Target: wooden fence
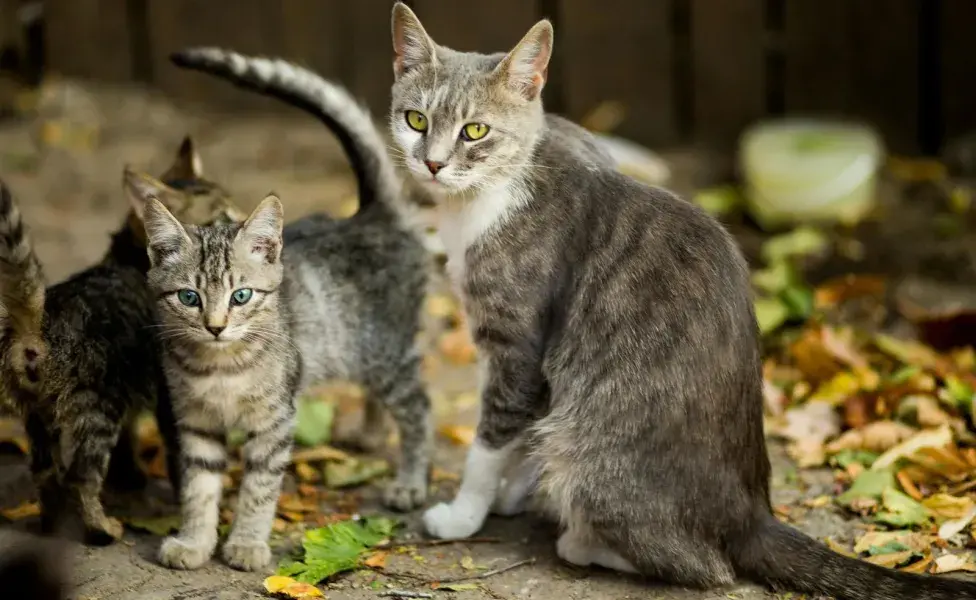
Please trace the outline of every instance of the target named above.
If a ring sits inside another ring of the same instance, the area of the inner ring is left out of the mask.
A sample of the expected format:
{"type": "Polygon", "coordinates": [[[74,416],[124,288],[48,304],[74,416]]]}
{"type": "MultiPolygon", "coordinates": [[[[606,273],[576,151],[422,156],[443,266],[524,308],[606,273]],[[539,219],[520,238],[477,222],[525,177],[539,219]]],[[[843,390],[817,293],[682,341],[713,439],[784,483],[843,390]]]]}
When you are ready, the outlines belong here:
{"type": "MultiPolygon", "coordinates": [[[[935,152],[945,140],[976,127],[976,54],[970,30],[976,21],[976,0],[412,0],[411,4],[435,40],[461,50],[500,50],[510,48],[537,19],[545,15],[554,21],[556,33],[555,55],[545,96],[549,108],[578,119],[605,100],[620,101],[629,111],[618,132],[645,143],[659,145],[700,141],[728,145],[746,123],[770,114],[824,114],[867,119],[881,129],[890,148],[900,152],[935,152]]],[[[207,77],[178,70],[167,62],[169,52],[193,44],[223,45],[243,52],[285,56],[348,85],[379,114],[385,113],[391,79],[390,0],[45,0],[46,69],[66,75],[112,81],[143,81],[184,100],[215,102],[230,109],[274,106],[207,77]]]]}

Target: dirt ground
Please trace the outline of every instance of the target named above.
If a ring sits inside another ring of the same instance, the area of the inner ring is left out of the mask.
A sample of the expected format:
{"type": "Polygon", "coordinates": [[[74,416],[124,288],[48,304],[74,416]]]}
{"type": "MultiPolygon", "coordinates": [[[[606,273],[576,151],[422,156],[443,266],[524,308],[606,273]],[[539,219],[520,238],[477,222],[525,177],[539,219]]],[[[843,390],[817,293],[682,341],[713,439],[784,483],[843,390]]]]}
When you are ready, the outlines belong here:
{"type": "MultiPolygon", "coordinates": [[[[120,224],[126,209],[119,185],[124,163],[157,174],[166,166],[184,134],[191,133],[197,139],[208,176],[228,186],[243,207],[250,208],[271,189],[281,195],[289,219],[318,210],[335,210],[356,191],[334,140],[315,121],[299,118],[227,119],[171,106],[168,102],[136,90],[101,90],[66,84],[51,87],[43,94],[37,116],[0,122],[0,174],[14,190],[32,230],[38,252],[52,283],[97,261],[107,244],[108,234],[120,224]]],[[[530,558],[536,562],[480,581],[480,590],[431,593],[444,598],[518,598],[542,600],[603,598],[722,599],[751,600],[774,596],[747,584],[705,593],[667,588],[609,573],[571,568],[559,562],[554,553],[555,530],[551,525],[530,516],[511,519],[492,518],[481,535],[497,537],[498,542],[420,547],[416,554],[393,554],[386,570],[414,575],[396,580],[367,571],[340,576],[324,590],[334,600],[366,600],[393,588],[431,592],[427,581],[464,574],[458,562],[470,555],[475,565],[492,569],[530,558]]],[[[79,600],[263,598],[262,578],[271,573],[240,574],[216,562],[196,572],[177,572],[158,566],[154,557],[160,538],[128,531],[123,542],[107,548],[76,548],[72,558],[73,597],[79,600]]],[[[473,368],[442,365],[431,371],[430,384],[440,422],[473,424],[476,414],[474,405],[451,401],[460,393],[474,390],[473,368]]],[[[795,470],[775,443],[770,449],[775,462],[774,503],[792,505],[833,492],[830,472],[795,470]]],[[[861,523],[844,517],[834,508],[793,510],[796,525],[812,536],[850,542],[861,523]]],[[[0,507],[17,506],[31,488],[21,459],[8,457],[0,469],[0,507]]],[[[438,438],[437,466],[442,473],[460,474],[464,449],[438,438]]],[[[369,485],[350,492],[364,514],[378,511],[378,485],[369,485]]],[[[168,510],[160,499],[163,490],[153,488],[135,504],[151,512],[168,510]]],[[[687,155],[675,155],[676,188],[688,187],[687,155]]],[[[0,538],[16,545],[21,531],[33,527],[30,518],[0,532],[0,538]]],[[[456,485],[448,476],[436,484],[436,498],[450,498],[456,485]]],[[[419,513],[407,516],[406,535],[420,536],[419,513]]],[[[289,546],[286,539],[278,544],[281,553],[289,546]]]]}

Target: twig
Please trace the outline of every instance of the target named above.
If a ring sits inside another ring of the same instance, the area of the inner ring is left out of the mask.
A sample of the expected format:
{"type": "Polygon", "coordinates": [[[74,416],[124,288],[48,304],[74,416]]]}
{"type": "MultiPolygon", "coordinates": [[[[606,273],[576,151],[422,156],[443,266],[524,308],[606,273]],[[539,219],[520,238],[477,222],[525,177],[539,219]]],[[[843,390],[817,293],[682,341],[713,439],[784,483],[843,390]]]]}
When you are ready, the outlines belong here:
{"type": "Polygon", "coordinates": [[[526,565],[532,564],[536,562],[536,558],[530,558],[496,569],[487,571],[483,573],[472,575],[447,578],[431,581],[431,583],[438,583],[440,584],[461,582],[471,580],[476,580],[488,578],[526,565]]]}
{"type": "Polygon", "coordinates": [[[402,590],[388,590],[390,591],[385,591],[379,594],[380,597],[409,598],[407,599],[427,599],[434,598],[434,594],[423,592],[417,592],[402,590]]]}
{"type": "Polygon", "coordinates": [[[504,541],[499,538],[489,537],[482,537],[478,538],[473,538],[452,540],[442,539],[427,540],[407,541],[396,541],[376,546],[380,549],[388,549],[413,546],[420,547],[429,547],[456,544],[502,543],[504,541]]]}

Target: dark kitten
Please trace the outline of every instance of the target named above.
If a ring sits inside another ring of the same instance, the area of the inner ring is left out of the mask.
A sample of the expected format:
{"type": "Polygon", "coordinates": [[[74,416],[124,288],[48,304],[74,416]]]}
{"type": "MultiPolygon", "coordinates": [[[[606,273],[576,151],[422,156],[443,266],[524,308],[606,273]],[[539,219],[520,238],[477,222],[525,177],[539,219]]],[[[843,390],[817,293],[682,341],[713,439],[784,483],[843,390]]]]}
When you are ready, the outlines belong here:
{"type": "MultiPolygon", "coordinates": [[[[126,169],[124,189],[134,208],[123,227],[115,233],[103,262],[45,290],[40,267],[10,191],[0,183],[0,298],[6,311],[0,345],[4,391],[24,419],[31,446],[31,467],[40,495],[43,527],[47,532],[84,530],[89,543],[106,544],[122,536],[121,524],[104,514],[100,496],[111,457],[112,481],[136,489],[146,481],[134,458],[130,424],[139,410],[156,406],[161,431],[172,449],[175,442],[175,432],[158,356],[157,337],[154,333],[154,299],[144,281],[149,265],[145,247],[145,232],[141,222],[142,198],[151,192],[181,217],[195,222],[232,221],[240,217],[221,188],[199,176],[199,161],[188,138],[181,148],[175,165],[165,174],[170,186],[126,169]]],[[[178,475],[177,469],[171,469],[171,478],[178,475]]]]}
{"type": "Polygon", "coordinates": [[[537,482],[565,529],[555,547],[563,560],[580,565],[594,564],[690,586],[717,587],[742,576],[786,588],[856,600],[976,598],[976,584],[897,572],[841,556],[775,519],[769,497],[770,466],[763,437],[760,345],[746,263],[730,235],[702,210],[664,190],[647,187],[590,158],[577,144],[566,143],[564,121],[545,115],[540,98],[554,39],[549,21],[539,22],[509,54],[489,55],[456,52],[433,43],[410,8],[398,2],[392,19],[396,74],[390,124],[412,174],[437,197],[450,270],[460,291],[485,367],[481,419],[458,495],[451,503],[434,506],[423,516],[428,532],[440,538],[466,538],[480,529],[494,502],[499,512],[516,513],[537,482]]]}

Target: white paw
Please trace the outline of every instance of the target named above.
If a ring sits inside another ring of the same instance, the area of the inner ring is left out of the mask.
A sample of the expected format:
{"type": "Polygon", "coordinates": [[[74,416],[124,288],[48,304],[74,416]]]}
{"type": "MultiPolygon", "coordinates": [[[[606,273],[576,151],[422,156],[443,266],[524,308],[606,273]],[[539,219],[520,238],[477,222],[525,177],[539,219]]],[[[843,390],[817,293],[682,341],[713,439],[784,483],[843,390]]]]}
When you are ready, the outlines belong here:
{"type": "Polygon", "coordinates": [[[226,563],[233,568],[244,571],[254,571],[264,567],[271,561],[271,551],[269,545],[263,541],[241,540],[243,541],[228,541],[223,548],[223,556],[226,563]]]}
{"type": "Polygon", "coordinates": [[[581,544],[577,538],[571,536],[567,533],[563,533],[559,538],[556,545],[556,552],[558,557],[571,564],[582,567],[588,566],[592,563],[591,550],[588,546],[581,544]]]}
{"type": "Polygon", "coordinates": [[[423,515],[423,519],[426,530],[431,536],[442,539],[461,539],[471,537],[483,526],[484,515],[477,513],[466,505],[440,503],[427,510],[423,515]]]}
{"type": "Polygon", "coordinates": [[[197,569],[207,562],[213,554],[214,545],[194,540],[188,540],[173,536],[165,539],[161,545],[158,557],[161,563],[165,566],[172,569],[188,570],[197,569]]]}

